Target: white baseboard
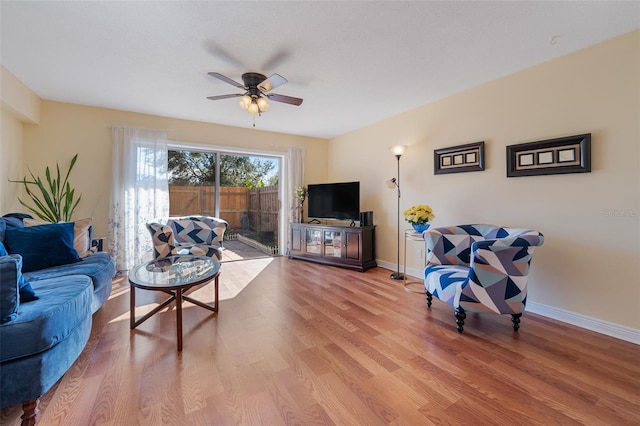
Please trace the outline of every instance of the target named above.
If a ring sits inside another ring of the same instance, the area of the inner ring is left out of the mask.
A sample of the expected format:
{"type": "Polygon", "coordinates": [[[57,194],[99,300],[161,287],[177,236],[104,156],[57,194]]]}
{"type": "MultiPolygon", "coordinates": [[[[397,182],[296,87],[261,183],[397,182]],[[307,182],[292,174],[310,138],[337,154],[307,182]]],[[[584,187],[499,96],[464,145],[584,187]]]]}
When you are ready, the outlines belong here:
{"type": "MultiPolygon", "coordinates": [[[[530,301],[528,300],[526,310],[533,313],[573,325],[619,339],[640,345],[640,330],[631,328],[584,315],[561,309],[530,301]]],[[[406,275],[422,280],[422,270],[411,268],[407,268],[406,275]]],[[[377,260],[377,265],[395,272],[398,268],[397,264],[377,260]]],[[[402,264],[399,272],[403,272],[402,264]]]]}
{"type": "MultiPolygon", "coordinates": [[[[376,260],[377,266],[390,270],[391,272],[396,271],[397,271],[398,267],[395,263],[385,262],[387,261],[376,260]]],[[[403,270],[402,265],[401,264],[399,268],[401,272],[403,270]]]]}
{"type": "Polygon", "coordinates": [[[534,302],[528,301],[526,306],[527,311],[583,328],[616,338],[640,345],[640,330],[635,329],[588,316],[557,308],[534,302]]]}

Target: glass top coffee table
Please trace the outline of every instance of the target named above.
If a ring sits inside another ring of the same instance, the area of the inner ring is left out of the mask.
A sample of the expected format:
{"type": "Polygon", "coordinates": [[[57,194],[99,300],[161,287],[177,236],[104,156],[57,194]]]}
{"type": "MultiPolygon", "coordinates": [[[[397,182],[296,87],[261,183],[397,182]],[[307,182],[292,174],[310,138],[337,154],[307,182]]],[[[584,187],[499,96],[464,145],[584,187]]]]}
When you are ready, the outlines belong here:
{"type": "Polygon", "coordinates": [[[214,312],[218,313],[218,283],[220,271],[220,263],[215,259],[209,257],[186,255],[178,255],[154,260],[136,266],[129,272],[130,292],[130,329],[134,329],[176,299],[177,343],[177,350],[182,352],[182,301],[184,300],[214,312]],[[135,315],[136,305],[135,298],[136,288],[167,293],[171,296],[138,320],[135,315]],[[213,306],[194,299],[184,294],[187,290],[196,285],[209,283],[214,280],[214,290],[215,296],[213,306]]]}

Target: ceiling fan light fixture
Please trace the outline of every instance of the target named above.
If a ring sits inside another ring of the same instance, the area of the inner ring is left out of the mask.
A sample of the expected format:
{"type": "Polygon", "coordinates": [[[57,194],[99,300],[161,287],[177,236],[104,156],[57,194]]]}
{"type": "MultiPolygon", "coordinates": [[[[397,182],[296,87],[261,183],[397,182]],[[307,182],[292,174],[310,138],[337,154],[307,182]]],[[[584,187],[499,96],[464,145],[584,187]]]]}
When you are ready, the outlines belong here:
{"type": "Polygon", "coordinates": [[[270,107],[269,103],[267,99],[263,97],[259,97],[257,100],[257,105],[260,111],[262,112],[266,112],[269,108],[270,107]]]}
{"type": "Polygon", "coordinates": [[[255,102],[251,102],[248,107],[247,110],[248,113],[254,115],[259,113],[260,111],[258,104],[255,102]]]}
{"type": "Polygon", "coordinates": [[[239,105],[242,109],[247,110],[252,101],[251,97],[247,95],[245,95],[241,97],[239,101],[239,105]]]}
{"type": "Polygon", "coordinates": [[[238,104],[242,109],[253,115],[258,115],[270,109],[270,101],[273,101],[298,106],[302,104],[303,99],[289,96],[272,93],[266,93],[287,83],[286,79],[278,74],[274,74],[267,78],[262,74],[253,72],[243,73],[242,78],[243,84],[239,83],[232,79],[216,72],[210,72],[209,75],[240,89],[244,89],[244,93],[240,93],[214,96],[208,96],[207,99],[212,100],[218,100],[232,98],[240,98],[238,104]]]}

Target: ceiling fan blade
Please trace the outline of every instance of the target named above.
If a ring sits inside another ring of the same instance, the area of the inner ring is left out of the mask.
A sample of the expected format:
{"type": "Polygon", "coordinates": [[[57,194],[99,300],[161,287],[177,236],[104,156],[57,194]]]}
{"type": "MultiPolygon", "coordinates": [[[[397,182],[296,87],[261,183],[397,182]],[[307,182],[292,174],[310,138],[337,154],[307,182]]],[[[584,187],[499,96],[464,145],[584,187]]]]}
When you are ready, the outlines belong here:
{"type": "Polygon", "coordinates": [[[243,94],[227,94],[229,95],[226,95],[210,96],[206,98],[212,100],[217,100],[230,98],[239,97],[243,96],[243,94]]]}
{"type": "Polygon", "coordinates": [[[268,92],[274,89],[287,83],[288,81],[283,77],[279,74],[275,73],[265,80],[258,85],[258,89],[264,92],[268,92]]]}
{"type": "Polygon", "coordinates": [[[208,72],[209,75],[218,79],[234,86],[241,89],[246,89],[243,85],[219,73],[215,72],[208,72]]]}
{"type": "Polygon", "coordinates": [[[303,100],[304,99],[284,95],[276,94],[270,94],[266,95],[269,99],[274,101],[279,102],[285,103],[298,106],[302,104],[303,100]]]}
{"type": "Polygon", "coordinates": [[[261,68],[266,70],[271,69],[276,69],[291,56],[290,50],[286,49],[281,49],[269,58],[266,62],[262,64],[261,68]]]}

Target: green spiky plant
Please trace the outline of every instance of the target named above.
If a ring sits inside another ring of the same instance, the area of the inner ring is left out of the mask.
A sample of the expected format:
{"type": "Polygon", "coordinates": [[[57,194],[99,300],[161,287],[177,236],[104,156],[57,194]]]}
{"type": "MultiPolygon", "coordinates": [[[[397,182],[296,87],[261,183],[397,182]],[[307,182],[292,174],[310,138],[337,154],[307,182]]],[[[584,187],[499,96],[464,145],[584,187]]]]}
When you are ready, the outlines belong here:
{"type": "Polygon", "coordinates": [[[68,179],[71,172],[77,160],[78,153],[72,159],[63,181],[59,166],[56,162],[56,175],[52,178],[50,170],[48,166],[45,171],[45,181],[34,175],[30,168],[28,168],[31,180],[27,180],[26,175],[22,180],[14,181],[10,180],[10,182],[23,184],[26,192],[35,206],[31,206],[21,199],[18,199],[21,204],[41,219],[51,222],[71,221],[71,217],[81,198],[81,194],[75,199],[75,189],[72,189],[68,179]]]}

